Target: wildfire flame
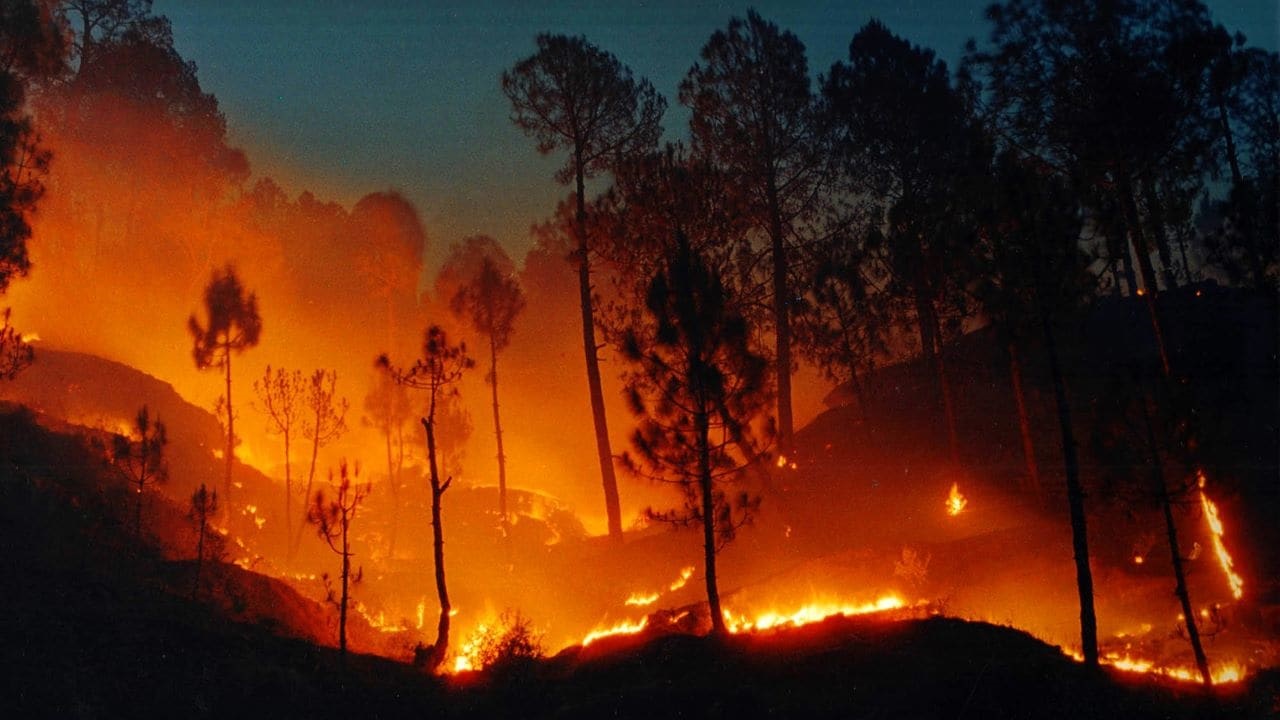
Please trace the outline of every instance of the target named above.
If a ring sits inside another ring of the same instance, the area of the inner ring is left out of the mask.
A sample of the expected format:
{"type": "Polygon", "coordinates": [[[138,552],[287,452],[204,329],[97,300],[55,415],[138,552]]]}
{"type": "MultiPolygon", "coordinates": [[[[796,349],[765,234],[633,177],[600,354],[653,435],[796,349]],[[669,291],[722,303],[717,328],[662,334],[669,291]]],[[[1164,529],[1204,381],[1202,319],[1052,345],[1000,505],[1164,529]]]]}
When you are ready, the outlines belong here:
{"type": "Polygon", "coordinates": [[[646,594],[637,592],[630,595],[626,600],[624,605],[631,606],[646,606],[655,602],[659,597],[659,593],[646,594]]]}
{"type": "MultiPolygon", "coordinates": [[[[1127,653],[1109,652],[1101,655],[1099,659],[1100,664],[1109,666],[1125,672],[1156,675],[1179,681],[1199,683],[1201,679],[1198,668],[1184,666],[1164,666],[1147,659],[1133,657],[1127,653]]],[[[1226,684],[1240,682],[1247,674],[1245,667],[1237,661],[1231,660],[1209,666],[1212,684],[1226,684]]],[[[1063,650],[1064,654],[1078,662],[1083,662],[1083,654],[1074,650],[1063,650]]]]}
{"type": "Polygon", "coordinates": [[[471,634],[458,650],[452,668],[452,673],[459,673],[477,670],[480,663],[479,654],[481,645],[486,635],[489,631],[488,623],[481,623],[471,634]]]}
{"type": "Polygon", "coordinates": [[[643,630],[647,626],[648,618],[646,617],[637,622],[626,621],[622,621],[610,627],[604,628],[598,628],[592,631],[585,636],[581,643],[582,647],[586,647],[597,640],[607,637],[622,635],[636,634],[643,630]]]}
{"type": "Polygon", "coordinates": [[[949,516],[957,516],[963,511],[968,502],[967,498],[958,490],[958,483],[953,482],[950,489],[945,505],[947,512],[949,516]]]}
{"type": "Polygon", "coordinates": [[[836,615],[847,617],[903,608],[907,604],[897,595],[885,595],[873,602],[857,605],[837,603],[811,603],[789,613],[782,611],[770,610],[758,613],[755,617],[749,618],[726,609],[724,615],[727,628],[732,633],[763,631],[779,627],[797,627],[817,622],[836,615]]]}
{"type": "Polygon", "coordinates": [[[693,574],[695,569],[693,566],[689,566],[682,569],[679,578],[672,582],[669,586],[669,591],[676,591],[684,587],[693,574]]]}
{"type": "Polygon", "coordinates": [[[1225,530],[1216,504],[1208,498],[1204,489],[1207,482],[1202,470],[1198,475],[1199,494],[1205,517],[1211,531],[1214,551],[1230,586],[1233,597],[1238,600],[1243,596],[1243,580],[1239,574],[1235,572],[1233,559],[1226,549],[1223,540],[1225,530]]]}

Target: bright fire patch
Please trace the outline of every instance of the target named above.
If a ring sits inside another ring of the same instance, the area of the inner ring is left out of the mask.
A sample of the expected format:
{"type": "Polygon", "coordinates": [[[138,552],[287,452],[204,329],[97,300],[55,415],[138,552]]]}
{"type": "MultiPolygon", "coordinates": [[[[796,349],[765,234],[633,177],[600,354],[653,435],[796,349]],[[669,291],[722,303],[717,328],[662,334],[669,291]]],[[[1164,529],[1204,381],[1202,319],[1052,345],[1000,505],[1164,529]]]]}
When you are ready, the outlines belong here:
{"type": "Polygon", "coordinates": [[[957,516],[964,510],[968,502],[967,498],[958,490],[958,483],[953,482],[951,486],[945,506],[949,516],[957,516]]]}
{"type": "Polygon", "coordinates": [[[1221,568],[1229,583],[1233,597],[1238,600],[1243,596],[1243,580],[1239,574],[1235,572],[1233,559],[1226,549],[1223,540],[1225,529],[1216,504],[1208,498],[1204,489],[1207,482],[1202,470],[1198,475],[1198,484],[1201,503],[1211,532],[1214,551],[1221,568]]]}

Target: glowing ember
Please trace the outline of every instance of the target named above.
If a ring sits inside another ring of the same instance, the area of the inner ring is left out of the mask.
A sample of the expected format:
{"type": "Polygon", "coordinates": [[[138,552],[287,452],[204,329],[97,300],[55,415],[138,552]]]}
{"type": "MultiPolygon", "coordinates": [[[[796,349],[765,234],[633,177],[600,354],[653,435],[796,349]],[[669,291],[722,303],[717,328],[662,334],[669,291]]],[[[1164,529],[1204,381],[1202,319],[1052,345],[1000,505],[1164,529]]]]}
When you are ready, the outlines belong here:
{"type": "Polygon", "coordinates": [[[1209,500],[1204,490],[1206,479],[1202,471],[1198,475],[1198,484],[1201,503],[1211,532],[1214,550],[1224,574],[1228,581],[1234,599],[1241,599],[1243,595],[1243,580],[1240,575],[1235,572],[1233,559],[1226,549],[1223,540],[1225,529],[1216,504],[1209,500]]]}
{"type": "Polygon", "coordinates": [[[735,633],[761,631],[779,627],[797,627],[821,621],[836,615],[847,617],[903,608],[907,604],[897,595],[886,595],[873,602],[860,605],[853,605],[833,603],[815,603],[804,606],[790,613],[774,611],[767,611],[758,614],[753,618],[738,615],[727,609],[724,611],[725,623],[730,632],[735,633]]]}
{"type": "Polygon", "coordinates": [[[421,630],[424,624],[425,610],[425,597],[417,604],[416,611],[416,629],[421,630]]]}
{"type": "Polygon", "coordinates": [[[659,593],[646,594],[642,593],[633,593],[626,599],[625,604],[629,606],[646,606],[655,602],[659,598],[659,593]]]}
{"type": "Polygon", "coordinates": [[[784,455],[780,454],[779,455],[776,462],[776,467],[783,468],[787,466],[787,459],[784,455]]]}
{"type": "Polygon", "coordinates": [[[646,617],[637,622],[622,621],[611,627],[605,628],[598,628],[592,631],[582,640],[581,645],[586,647],[597,640],[607,637],[622,635],[636,634],[645,629],[647,625],[648,618],[646,617]]]}
{"type": "Polygon", "coordinates": [[[1145,560],[1144,556],[1140,555],[1134,555],[1133,560],[1134,564],[1139,565],[1144,564],[1145,560]]]}
{"type": "Polygon", "coordinates": [[[682,569],[681,572],[680,577],[669,585],[669,590],[673,592],[682,588],[693,575],[695,569],[693,566],[689,566],[682,569]]]}
{"type": "Polygon", "coordinates": [[[968,502],[967,498],[958,491],[958,483],[953,482],[946,503],[946,509],[949,516],[958,516],[964,509],[968,502]]]}

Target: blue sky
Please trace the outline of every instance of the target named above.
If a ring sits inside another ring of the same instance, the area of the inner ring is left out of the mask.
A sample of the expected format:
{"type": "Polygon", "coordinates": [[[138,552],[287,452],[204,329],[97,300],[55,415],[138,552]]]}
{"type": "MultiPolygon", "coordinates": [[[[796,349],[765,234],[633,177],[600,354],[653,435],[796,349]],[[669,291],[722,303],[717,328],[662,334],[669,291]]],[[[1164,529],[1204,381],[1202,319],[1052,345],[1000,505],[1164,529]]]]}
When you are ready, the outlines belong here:
{"type": "MultiPolygon", "coordinates": [[[[230,126],[232,142],[247,150],[256,175],[272,175],[293,196],[307,188],[321,197],[351,203],[369,191],[399,189],[418,206],[429,234],[429,265],[434,267],[450,243],[477,232],[493,235],[520,258],[529,245],[528,227],[546,217],[564,191],[551,177],[561,158],[539,158],[532,143],[509,122],[509,107],[499,88],[500,72],[534,51],[533,36],[542,31],[583,35],[650,80],[671,104],[665,124],[669,139],[684,137],[686,117],[676,102],[676,87],[710,34],[749,6],[692,0],[531,2],[504,0],[461,2],[365,1],[156,0],[154,10],[171,18],[178,51],[197,63],[203,88],[216,94],[230,126]]],[[[814,76],[845,56],[849,39],[869,18],[878,17],[896,33],[934,50],[953,67],[967,38],[984,39],[987,29],[981,13],[988,0],[848,0],[815,2],[757,2],[753,6],[766,18],[795,33],[805,43],[814,76]]],[[[1209,1],[1216,21],[1248,35],[1252,44],[1275,50],[1279,33],[1275,0],[1209,1]]]]}

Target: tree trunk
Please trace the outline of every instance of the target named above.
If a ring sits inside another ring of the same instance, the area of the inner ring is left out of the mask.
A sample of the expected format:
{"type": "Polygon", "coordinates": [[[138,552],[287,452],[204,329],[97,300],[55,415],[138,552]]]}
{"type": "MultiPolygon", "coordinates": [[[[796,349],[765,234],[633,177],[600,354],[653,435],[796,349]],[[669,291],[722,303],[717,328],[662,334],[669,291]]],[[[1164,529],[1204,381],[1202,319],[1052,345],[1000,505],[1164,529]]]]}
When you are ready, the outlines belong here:
{"type": "Polygon", "coordinates": [[[499,487],[499,511],[504,538],[508,536],[509,532],[506,486],[505,457],[499,410],[498,393],[498,382],[495,338],[490,335],[491,363],[490,378],[492,390],[492,404],[497,451],[499,487]]]}
{"type": "Polygon", "coordinates": [[[1158,285],[1143,231],[1131,185],[1127,177],[1122,174],[1119,188],[1122,204],[1128,217],[1129,234],[1142,276],[1142,280],[1145,290],[1143,297],[1147,307],[1154,338],[1164,375],[1169,376],[1172,372],[1165,345],[1162,326],[1157,307],[1158,285]]]}
{"type": "Polygon", "coordinates": [[[720,602],[716,573],[716,544],[715,513],[710,460],[709,437],[709,421],[706,412],[700,412],[695,415],[695,431],[697,435],[698,470],[702,505],[705,581],[713,636],[721,637],[727,634],[720,602]]]}
{"type": "Polygon", "coordinates": [[[398,475],[393,460],[391,435],[392,429],[391,425],[392,421],[394,399],[389,391],[386,412],[386,423],[384,429],[386,456],[388,472],[388,482],[392,496],[392,521],[388,546],[388,558],[393,560],[397,535],[399,510],[398,493],[398,475]]]}
{"type": "Polygon", "coordinates": [[[1189,596],[1171,503],[1159,453],[1156,436],[1145,396],[1141,400],[1151,466],[1152,479],[1164,516],[1168,541],[1175,578],[1175,591],[1183,611],[1188,637],[1191,643],[1197,667],[1206,686],[1211,686],[1212,682],[1207,660],[1201,641],[1192,605],[1189,596]]]}
{"type": "MultiPolygon", "coordinates": [[[[314,474],[318,456],[320,429],[319,422],[320,424],[321,413],[319,408],[316,408],[316,416],[315,435],[313,438],[313,449],[310,461],[307,484],[303,502],[310,502],[310,494],[313,488],[314,474]]],[[[305,523],[300,523],[294,539],[294,552],[299,547],[305,525],[305,523]]]]}
{"type": "Polygon", "coordinates": [[[440,607],[436,641],[432,648],[427,661],[428,671],[435,672],[443,662],[448,651],[451,607],[447,590],[444,562],[444,545],[441,518],[441,497],[448,488],[450,481],[440,483],[437,461],[433,422],[423,417],[422,423],[426,432],[432,500],[433,554],[436,586],[440,607]]]}
{"type": "Polygon", "coordinates": [[[581,150],[575,151],[576,181],[576,229],[578,237],[580,306],[582,315],[583,339],[591,406],[608,521],[608,535],[616,541],[622,541],[621,514],[617,484],[607,425],[594,328],[589,259],[589,249],[586,226],[584,171],[581,150]]]}
{"type": "MultiPolygon", "coordinates": [[[[934,338],[939,343],[935,357],[938,381],[943,408],[948,440],[948,445],[951,462],[957,467],[961,465],[960,448],[953,393],[945,358],[945,350],[941,340],[942,336],[940,327],[935,327],[934,338]]],[[[933,315],[934,323],[938,322],[936,311],[933,315]]]]}
{"type": "Polygon", "coordinates": [[[1142,183],[1143,197],[1150,219],[1149,226],[1162,266],[1162,274],[1165,281],[1166,289],[1172,290],[1178,287],[1177,279],[1173,271],[1172,250],[1168,237],[1163,217],[1163,209],[1153,181],[1147,180],[1142,183]]]}
{"type": "Polygon", "coordinates": [[[231,353],[230,338],[224,345],[225,383],[226,389],[227,437],[225,453],[225,472],[224,489],[226,506],[229,515],[230,511],[229,503],[231,494],[232,474],[232,467],[234,459],[234,416],[231,389],[231,353]]]}
{"type": "MultiPolygon", "coordinates": [[[[141,522],[143,498],[145,479],[138,481],[135,516],[134,533],[135,540],[141,540],[141,522]]],[[[147,456],[143,455],[143,463],[145,464],[147,456]]],[[[145,436],[143,441],[145,444],[145,436]]]]}
{"type": "Polygon", "coordinates": [[[772,271],[773,310],[775,326],[775,367],[777,384],[778,445],[783,454],[793,454],[794,422],[792,408],[791,368],[791,334],[789,313],[790,295],[787,271],[788,267],[785,238],[776,184],[773,178],[769,176],[766,189],[769,217],[769,231],[773,264],[772,271]]]}
{"type": "Polygon", "coordinates": [[[1018,414],[1019,424],[1027,473],[1027,485],[1023,489],[1037,498],[1041,497],[1041,486],[1032,432],[1023,389],[1021,364],[1016,342],[1010,342],[1008,346],[1011,381],[1018,414]]]}
{"type": "Polygon", "coordinates": [[[339,625],[339,641],[340,661],[345,665],[347,646],[346,628],[348,603],[348,591],[350,571],[350,554],[348,540],[348,532],[349,522],[346,514],[347,510],[343,507],[342,526],[343,547],[342,558],[341,591],[339,625]]]}
{"type": "Polygon", "coordinates": [[[193,599],[198,598],[203,561],[203,548],[206,529],[206,515],[203,511],[198,514],[199,521],[197,555],[197,560],[195,568],[195,575],[192,594],[193,599]]]}
{"type": "Polygon", "coordinates": [[[1080,609],[1082,648],[1085,665],[1098,667],[1097,621],[1094,605],[1093,583],[1090,565],[1083,489],[1079,477],[1079,468],[1070,411],[1051,321],[1046,310],[1041,306],[1040,312],[1060,425],[1072,535],[1080,609]]]}
{"type": "MultiPolygon", "coordinates": [[[[292,502],[292,489],[290,455],[290,432],[286,426],[283,433],[284,437],[285,455],[286,477],[285,528],[285,535],[286,541],[290,536],[290,532],[292,512],[291,508],[292,502]]],[[[288,558],[292,560],[293,552],[292,547],[288,549],[288,558]]]]}
{"type": "Polygon", "coordinates": [[[1219,98],[1217,103],[1218,119],[1226,144],[1226,151],[1232,175],[1233,186],[1238,186],[1242,184],[1243,180],[1239,164],[1233,135],[1230,125],[1224,98],[1219,98]]]}

